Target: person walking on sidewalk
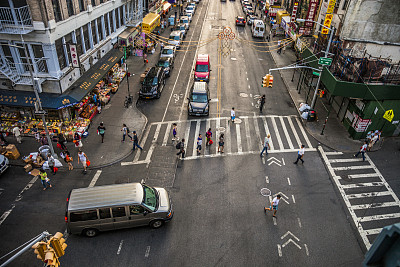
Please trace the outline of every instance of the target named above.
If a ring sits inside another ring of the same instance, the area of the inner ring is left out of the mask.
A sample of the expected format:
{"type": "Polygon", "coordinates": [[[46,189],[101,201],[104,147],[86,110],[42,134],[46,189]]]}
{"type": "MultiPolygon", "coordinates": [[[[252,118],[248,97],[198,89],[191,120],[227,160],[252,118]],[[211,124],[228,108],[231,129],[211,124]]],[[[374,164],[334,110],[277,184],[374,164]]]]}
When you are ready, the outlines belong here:
{"type": "Polygon", "coordinates": [[[144,64],[145,66],[148,62],[147,57],[147,53],[144,53],[143,56],[144,64]]]}
{"type": "Polygon", "coordinates": [[[212,144],[212,140],[211,139],[212,135],[212,132],[210,127],[206,133],[206,146],[208,146],[212,144]],[[211,141],[211,143],[209,142],[211,141]]]}
{"type": "Polygon", "coordinates": [[[139,146],[138,142],[139,140],[138,141],[138,137],[135,130],[134,132],[133,130],[133,149],[134,151],[137,146],[140,150],[143,150],[143,148],[139,146]]]}
{"type": "Polygon", "coordinates": [[[57,174],[56,173],[55,164],[55,160],[53,156],[51,154],[48,159],[48,165],[53,175],[57,174]]]}
{"type": "Polygon", "coordinates": [[[263,155],[264,150],[267,156],[268,155],[268,151],[266,150],[270,149],[269,140],[270,142],[270,134],[269,134],[265,137],[264,141],[263,146],[262,152],[261,150],[260,157],[264,156],[263,155]]]}
{"type": "Polygon", "coordinates": [[[69,170],[73,170],[72,160],[73,162],[73,160],[68,150],[65,150],[60,153],[61,159],[62,157],[67,164],[69,169],[69,170]]]}
{"type": "Polygon", "coordinates": [[[177,154],[178,156],[181,155],[182,160],[185,156],[185,139],[182,139],[181,142],[178,143],[176,147],[180,150],[179,151],[177,154]]]}
{"type": "Polygon", "coordinates": [[[305,151],[305,146],[303,145],[301,145],[301,147],[299,151],[298,150],[298,155],[297,160],[293,163],[296,164],[297,164],[299,160],[301,160],[303,165],[304,161],[303,159],[305,151]]]}
{"type": "Polygon", "coordinates": [[[22,131],[19,126],[18,124],[17,126],[15,126],[12,130],[12,132],[16,138],[16,140],[19,144],[20,143],[22,142],[21,131],[22,131]]]}
{"type": "Polygon", "coordinates": [[[281,40],[278,40],[277,47],[278,45],[278,48],[277,53],[280,54],[281,54],[282,49],[281,44],[281,40]]]}
{"type": "Polygon", "coordinates": [[[89,161],[87,156],[86,155],[83,151],[79,150],[78,155],[78,165],[80,161],[81,162],[83,166],[84,170],[83,173],[86,174],[87,172],[87,162],[89,161]]]}
{"type": "Polygon", "coordinates": [[[202,144],[202,136],[200,133],[197,139],[197,154],[199,155],[201,154],[202,144]]]}
{"type": "Polygon", "coordinates": [[[83,148],[83,144],[81,140],[82,138],[78,132],[75,132],[74,139],[74,141],[73,141],[76,147],[78,147],[79,150],[82,146],[83,148]]]}
{"type": "Polygon", "coordinates": [[[223,153],[225,152],[223,152],[224,146],[224,135],[222,132],[219,138],[218,148],[218,152],[223,153]]]}
{"type": "Polygon", "coordinates": [[[364,143],[362,147],[361,146],[360,151],[355,154],[354,157],[358,157],[358,156],[361,152],[362,156],[364,162],[365,160],[365,153],[367,149],[367,141],[364,141],[364,143]]]}
{"type": "Polygon", "coordinates": [[[274,210],[273,217],[276,217],[276,214],[278,209],[278,205],[281,198],[282,197],[278,194],[272,201],[272,207],[270,206],[269,208],[265,207],[264,206],[264,210],[265,214],[267,210],[269,211],[273,210],[273,212],[274,210]]]}
{"type": "Polygon", "coordinates": [[[367,151],[370,152],[374,144],[378,141],[379,137],[378,134],[374,134],[372,138],[371,139],[368,144],[367,151]]]}
{"type": "Polygon", "coordinates": [[[123,128],[120,130],[123,131],[123,135],[121,143],[122,142],[126,141],[125,140],[126,134],[129,138],[130,136],[131,142],[133,139],[131,135],[129,135],[130,130],[129,132],[129,129],[126,124],[123,124],[123,128]]]}
{"type": "Polygon", "coordinates": [[[39,171],[39,175],[41,180],[41,182],[44,188],[43,190],[46,190],[48,185],[51,189],[52,186],[50,182],[50,180],[47,176],[47,173],[44,171],[39,171]]]}
{"type": "Polygon", "coordinates": [[[105,127],[103,122],[101,122],[97,129],[97,133],[101,136],[101,142],[104,143],[104,137],[106,128],[105,127]]]}
{"type": "Polygon", "coordinates": [[[232,107],[231,114],[231,119],[232,123],[234,123],[235,117],[235,112],[234,107],[232,107]]]}
{"type": "Polygon", "coordinates": [[[177,124],[175,123],[173,123],[173,130],[172,134],[173,132],[173,137],[172,141],[174,141],[178,139],[177,134],[177,124]]]}
{"type": "Polygon", "coordinates": [[[260,100],[260,104],[259,109],[260,109],[260,113],[262,113],[263,107],[264,106],[266,97],[265,94],[261,96],[260,100]]]}

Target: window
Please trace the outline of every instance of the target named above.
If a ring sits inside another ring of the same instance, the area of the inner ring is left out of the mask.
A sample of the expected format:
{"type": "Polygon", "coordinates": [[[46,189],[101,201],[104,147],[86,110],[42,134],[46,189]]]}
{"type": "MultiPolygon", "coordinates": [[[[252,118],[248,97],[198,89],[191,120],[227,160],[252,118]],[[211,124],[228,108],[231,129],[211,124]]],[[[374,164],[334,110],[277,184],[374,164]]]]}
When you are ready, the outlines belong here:
{"type": "Polygon", "coordinates": [[[85,10],[85,8],[83,0],[78,0],[79,8],[80,12],[86,11],[85,10]]]}
{"type": "Polygon", "coordinates": [[[112,218],[111,217],[111,213],[109,208],[102,208],[104,209],[99,209],[99,213],[100,219],[112,218]]]}
{"type": "Polygon", "coordinates": [[[96,5],[96,1],[95,0],[91,0],[91,3],[94,8],[96,5]]]}
{"type": "Polygon", "coordinates": [[[108,17],[108,13],[104,15],[105,32],[105,36],[106,38],[109,34],[109,28],[108,17]]]}
{"type": "Polygon", "coordinates": [[[112,208],[112,213],[114,218],[117,217],[121,217],[126,216],[125,209],[125,207],[114,207],[116,208],[112,208]]]}
{"type": "Polygon", "coordinates": [[[157,200],[156,196],[155,189],[145,185],[143,185],[144,192],[143,203],[144,205],[152,211],[155,211],[157,204],[157,200]]]}
{"type": "Polygon", "coordinates": [[[91,27],[93,42],[93,43],[95,46],[98,42],[96,31],[96,22],[94,19],[91,23],[91,27]]]}
{"type": "Polygon", "coordinates": [[[143,207],[139,205],[133,205],[129,207],[130,213],[130,215],[136,215],[143,214],[145,210],[144,207],[143,207]]]}
{"type": "Polygon", "coordinates": [[[76,41],[77,47],[78,56],[82,55],[83,53],[84,55],[83,50],[82,41],[80,28],[79,28],[75,30],[76,41]]]}
{"type": "Polygon", "coordinates": [[[87,24],[83,26],[83,35],[85,46],[86,51],[87,51],[91,48],[90,44],[89,35],[88,28],[88,24],[87,24]]]}
{"type": "Polygon", "coordinates": [[[58,0],[52,0],[53,10],[56,23],[57,22],[61,21],[62,19],[60,6],[58,0]]]}
{"type": "Polygon", "coordinates": [[[72,32],[64,36],[65,44],[67,44],[67,48],[66,46],[68,53],[67,51],[67,55],[68,57],[67,62],[72,62],[70,52],[69,54],[69,49],[68,45],[73,43],[72,36],[72,32]]]}
{"type": "Polygon", "coordinates": [[[350,1],[351,0],[344,0],[343,7],[342,5],[342,10],[346,10],[348,5],[350,1]]]}
{"type": "Polygon", "coordinates": [[[67,8],[68,12],[68,16],[70,17],[74,15],[74,9],[73,5],[72,0],[66,0],[67,8]]]}
{"type": "Polygon", "coordinates": [[[103,40],[104,38],[103,33],[103,29],[101,19],[101,17],[99,17],[99,19],[98,17],[96,21],[97,23],[98,32],[99,36],[97,37],[99,37],[99,41],[103,40]]]}
{"type": "Polygon", "coordinates": [[[87,210],[89,211],[77,212],[71,212],[70,215],[70,222],[86,221],[91,220],[97,220],[97,210],[87,210]]]}
{"type": "Polygon", "coordinates": [[[31,45],[34,53],[35,62],[37,69],[40,72],[48,72],[46,60],[42,59],[44,56],[42,45],[34,44],[31,45]],[[43,60],[40,60],[41,59],[43,60]]]}
{"type": "Polygon", "coordinates": [[[123,12],[123,8],[121,5],[119,8],[119,27],[122,27],[124,25],[123,12]]]}
{"type": "Polygon", "coordinates": [[[1,46],[2,49],[6,59],[13,63],[14,63],[14,61],[13,57],[11,53],[10,47],[9,47],[8,43],[2,43],[1,46]]]}
{"type": "Polygon", "coordinates": [[[111,28],[111,32],[115,32],[116,30],[116,24],[115,15],[115,11],[109,13],[109,17],[111,22],[110,24],[111,28]]]}
{"type": "Polygon", "coordinates": [[[56,50],[58,59],[58,63],[59,63],[60,70],[64,69],[66,66],[66,60],[64,52],[64,48],[62,42],[62,38],[55,40],[55,42],[56,50]]]}

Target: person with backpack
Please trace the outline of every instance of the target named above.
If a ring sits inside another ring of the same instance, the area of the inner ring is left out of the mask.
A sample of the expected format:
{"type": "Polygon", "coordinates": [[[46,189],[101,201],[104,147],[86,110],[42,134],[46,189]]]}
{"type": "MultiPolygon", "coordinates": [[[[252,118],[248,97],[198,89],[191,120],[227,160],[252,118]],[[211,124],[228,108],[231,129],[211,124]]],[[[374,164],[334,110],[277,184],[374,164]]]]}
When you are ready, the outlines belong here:
{"type": "Polygon", "coordinates": [[[212,144],[213,143],[211,139],[212,135],[212,132],[210,127],[206,133],[206,146],[208,146],[212,144]]]}
{"type": "Polygon", "coordinates": [[[185,139],[182,139],[181,142],[177,143],[176,148],[177,149],[179,149],[179,152],[177,154],[178,156],[181,155],[182,160],[185,156],[185,143],[184,145],[185,139]]]}
{"type": "Polygon", "coordinates": [[[133,130],[133,149],[134,151],[137,146],[140,150],[143,150],[143,148],[139,146],[138,142],[139,140],[138,141],[138,137],[135,130],[134,132],[133,130]]]}
{"type": "Polygon", "coordinates": [[[97,129],[97,132],[99,136],[100,134],[102,138],[101,139],[102,143],[104,143],[104,137],[106,128],[105,127],[103,122],[101,122],[97,129]]]}
{"type": "Polygon", "coordinates": [[[123,131],[123,135],[121,143],[122,142],[126,141],[125,140],[126,134],[129,138],[130,136],[131,141],[133,140],[132,136],[128,134],[130,133],[129,129],[126,124],[123,124],[123,128],[120,130],[123,131]]]}

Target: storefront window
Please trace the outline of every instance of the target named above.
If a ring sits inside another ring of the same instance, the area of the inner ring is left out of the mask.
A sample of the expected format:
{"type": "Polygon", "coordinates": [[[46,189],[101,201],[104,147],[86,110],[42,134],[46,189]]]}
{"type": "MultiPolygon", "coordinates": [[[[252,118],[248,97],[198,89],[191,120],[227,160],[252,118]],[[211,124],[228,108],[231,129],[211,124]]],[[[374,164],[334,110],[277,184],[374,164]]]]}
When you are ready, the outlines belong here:
{"type": "Polygon", "coordinates": [[[76,41],[77,47],[78,56],[82,55],[83,53],[84,55],[83,50],[82,41],[80,28],[79,28],[75,30],[76,41]]]}
{"type": "Polygon", "coordinates": [[[104,38],[103,33],[103,29],[101,19],[101,17],[100,17],[95,21],[97,21],[97,25],[99,37],[99,41],[103,40],[104,38]]]}
{"type": "Polygon", "coordinates": [[[91,48],[89,39],[88,24],[87,24],[83,26],[83,34],[85,45],[86,51],[90,50],[91,48]]]}
{"type": "Polygon", "coordinates": [[[96,31],[96,22],[94,19],[91,23],[91,27],[93,42],[93,43],[95,46],[98,42],[96,31]]]}
{"type": "Polygon", "coordinates": [[[62,38],[55,40],[55,42],[56,50],[58,59],[58,63],[59,63],[60,70],[64,69],[66,66],[66,60],[65,56],[62,42],[62,38]]]}
{"type": "Polygon", "coordinates": [[[57,22],[61,21],[62,20],[61,11],[58,0],[52,0],[53,10],[56,23],[57,22]]]}

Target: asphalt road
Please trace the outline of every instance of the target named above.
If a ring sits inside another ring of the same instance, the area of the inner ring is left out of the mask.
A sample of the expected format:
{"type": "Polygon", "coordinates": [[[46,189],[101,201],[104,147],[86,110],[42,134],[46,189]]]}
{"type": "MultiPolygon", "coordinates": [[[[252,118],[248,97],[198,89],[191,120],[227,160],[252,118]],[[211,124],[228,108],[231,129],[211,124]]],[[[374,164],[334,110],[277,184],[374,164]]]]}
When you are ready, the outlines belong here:
{"type": "MultiPolygon", "coordinates": [[[[144,152],[132,156],[124,162],[99,170],[90,170],[86,176],[77,171],[69,172],[62,170],[52,178],[54,188],[43,193],[41,184],[30,177],[20,168],[11,168],[0,179],[0,213],[10,211],[9,215],[0,225],[0,256],[5,254],[45,230],[53,233],[65,230],[64,211],[68,192],[74,188],[145,180],[147,184],[166,187],[171,196],[175,213],[173,220],[164,227],[156,230],[145,227],[105,232],[94,238],[72,235],[67,238],[68,249],[60,261],[66,266],[90,265],[99,266],[260,266],[272,265],[293,266],[359,266],[363,258],[363,245],[357,238],[357,233],[351,226],[345,209],[316,149],[317,143],[309,137],[293,115],[297,114],[281,79],[276,74],[273,88],[261,88],[262,78],[274,65],[270,54],[252,49],[263,44],[243,41],[260,42],[264,40],[252,38],[249,27],[235,27],[234,20],[237,15],[243,15],[239,1],[227,2],[201,0],[185,41],[215,40],[204,46],[183,48],[178,53],[174,69],[159,100],[139,100],[137,106],[148,118],[147,136],[143,141],[144,152]],[[192,80],[193,64],[197,53],[208,53],[211,59],[211,113],[209,119],[195,120],[187,115],[186,99],[192,80]],[[231,138],[226,139],[226,152],[223,156],[218,154],[214,145],[204,149],[201,156],[197,158],[194,153],[194,138],[198,132],[204,133],[206,128],[217,129],[219,125],[231,138]],[[188,137],[187,160],[177,161],[173,142],[168,128],[171,122],[179,122],[179,137],[188,137]],[[260,194],[261,188],[269,188],[273,194],[282,193],[276,221],[262,210],[265,205],[269,205],[270,199],[260,194]],[[226,56],[219,56],[218,50],[220,46],[217,36],[224,26],[230,26],[237,39],[227,42],[226,56]],[[274,147],[268,157],[259,158],[260,143],[266,133],[271,133],[274,147]],[[293,165],[299,143],[306,144],[305,164],[293,165]],[[231,107],[235,107],[238,116],[244,118],[241,124],[227,124],[231,107]],[[259,113],[256,96],[267,94],[263,115],[259,113]]],[[[30,249],[9,266],[42,266],[30,249]]],[[[385,166],[384,155],[377,155],[377,167],[385,166]]],[[[390,177],[399,170],[394,167],[383,172],[390,177]]],[[[168,37],[168,29],[162,35],[168,37]]]]}

